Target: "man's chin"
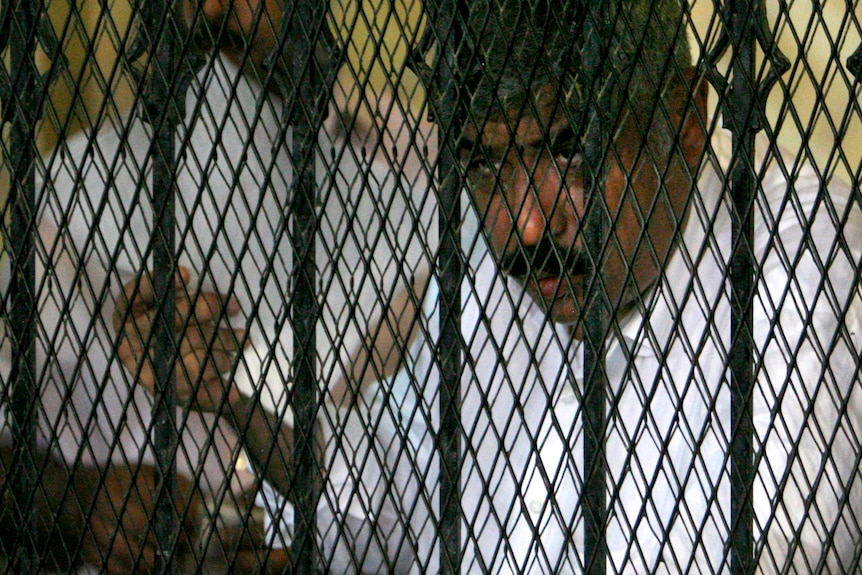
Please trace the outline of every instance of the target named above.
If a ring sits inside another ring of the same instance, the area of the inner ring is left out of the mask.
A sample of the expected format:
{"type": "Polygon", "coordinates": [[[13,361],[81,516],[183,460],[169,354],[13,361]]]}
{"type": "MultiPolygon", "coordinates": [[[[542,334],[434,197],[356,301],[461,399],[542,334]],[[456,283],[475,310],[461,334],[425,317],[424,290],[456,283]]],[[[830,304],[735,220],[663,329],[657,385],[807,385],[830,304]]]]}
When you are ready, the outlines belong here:
{"type": "MultiPolygon", "coordinates": [[[[570,293],[561,289],[552,292],[546,289],[542,290],[540,285],[533,281],[528,281],[525,288],[532,298],[540,307],[544,312],[548,319],[555,323],[566,325],[574,325],[579,322],[581,307],[575,297],[570,293]]],[[[519,283],[524,284],[520,279],[519,283]]]]}
{"type": "Polygon", "coordinates": [[[556,302],[548,307],[543,306],[549,319],[555,323],[568,326],[575,326],[579,324],[581,317],[579,309],[570,301],[556,302]]]}

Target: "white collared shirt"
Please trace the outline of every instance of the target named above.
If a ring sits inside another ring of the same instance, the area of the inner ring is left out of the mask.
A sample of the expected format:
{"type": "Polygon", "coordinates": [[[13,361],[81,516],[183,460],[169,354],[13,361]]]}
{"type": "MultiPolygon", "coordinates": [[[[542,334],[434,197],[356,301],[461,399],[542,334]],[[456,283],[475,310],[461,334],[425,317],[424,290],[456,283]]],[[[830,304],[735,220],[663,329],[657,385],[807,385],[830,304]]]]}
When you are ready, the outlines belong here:
{"type": "MultiPolygon", "coordinates": [[[[858,356],[862,345],[862,299],[855,281],[862,256],[862,214],[840,182],[823,183],[809,166],[784,162],[759,150],[763,172],[755,209],[755,254],[759,269],[754,307],[756,390],[753,400],[758,472],[753,491],[759,573],[777,573],[789,565],[802,574],[821,559],[840,573],[860,544],[862,403],[858,356]]],[[[728,359],[730,315],[727,275],[732,225],[722,175],[730,154],[728,138],[716,136],[712,161],[705,165],[683,237],[652,296],[620,324],[607,344],[609,430],[605,433],[610,513],[606,533],[611,573],[714,573],[727,571],[730,500],[728,450],[731,434],[728,359]]],[[[583,345],[549,322],[520,289],[502,279],[490,258],[477,251],[463,290],[462,334],[469,351],[461,387],[463,573],[582,573],[583,529],[580,495],[584,477],[580,404],[583,376],[583,345]]],[[[416,339],[405,367],[390,381],[367,388],[357,405],[333,407],[329,440],[327,488],[317,511],[324,565],[334,572],[435,572],[438,565],[438,462],[434,446],[439,394],[433,355],[437,290],[432,286],[424,305],[430,334],[416,339]]],[[[280,534],[289,540],[291,527],[288,513],[280,534]]]]}
{"type": "MultiPolygon", "coordinates": [[[[39,237],[36,242],[38,317],[36,350],[44,411],[40,416],[44,439],[58,441],[68,459],[152,461],[150,445],[152,399],[116,359],[111,314],[125,283],[152,266],[151,245],[153,233],[152,128],[132,111],[120,117],[105,117],[98,131],[78,134],[62,142],[38,167],[39,237]]],[[[284,134],[281,103],[248,78],[227,57],[212,56],[192,80],[186,96],[186,115],[176,128],[176,245],[178,264],[190,270],[192,285],[236,299],[242,311],[229,322],[246,330],[249,341],[236,370],[235,383],[245,394],[257,394],[266,407],[289,417],[286,406],[294,356],[293,335],[289,316],[293,261],[290,224],[294,165],[289,128],[284,134]]],[[[330,113],[330,125],[320,135],[316,166],[320,223],[315,235],[318,289],[326,295],[317,331],[320,377],[335,379],[374,317],[380,314],[398,283],[407,281],[424,260],[429,239],[417,232],[412,217],[433,226],[433,201],[417,208],[402,173],[351,146],[345,134],[332,129],[339,115],[330,113]]],[[[204,482],[215,481],[211,489],[217,491],[237,454],[235,433],[209,414],[184,413],[179,469],[191,477],[205,465],[204,482]]],[[[11,361],[8,340],[0,349],[0,390],[4,387],[11,361]]],[[[403,161],[408,152],[387,151],[388,157],[403,161]]]]}

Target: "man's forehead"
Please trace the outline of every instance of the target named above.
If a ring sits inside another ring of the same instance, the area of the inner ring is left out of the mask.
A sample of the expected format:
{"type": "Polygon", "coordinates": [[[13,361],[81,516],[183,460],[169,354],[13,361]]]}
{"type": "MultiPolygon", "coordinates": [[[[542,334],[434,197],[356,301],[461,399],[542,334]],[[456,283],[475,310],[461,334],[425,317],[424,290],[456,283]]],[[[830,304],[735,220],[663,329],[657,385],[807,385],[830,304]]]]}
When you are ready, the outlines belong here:
{"type": "Polygon", "coordinates": [[[518,106],[502,107],[495,111],[491,110],[483,117],[472,116],[463,128],[462,137],[466,140],[488,147],[508,146],[513,144],[526,145],[539,142],[570,126],[569,115],[564,106],[558,99],[556,91],[548,87],[537,92],[531,101],[518,106]]]}

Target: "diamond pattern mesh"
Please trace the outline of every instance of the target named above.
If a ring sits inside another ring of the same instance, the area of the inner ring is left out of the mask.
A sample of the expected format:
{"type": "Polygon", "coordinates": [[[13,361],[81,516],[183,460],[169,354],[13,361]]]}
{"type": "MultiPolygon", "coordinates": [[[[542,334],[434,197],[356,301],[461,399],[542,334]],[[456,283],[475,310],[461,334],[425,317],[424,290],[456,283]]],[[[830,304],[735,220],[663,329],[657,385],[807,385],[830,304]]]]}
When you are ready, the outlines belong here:
{"type": "Polygon", "coordinates": [[[61,3],[0,0],[0,241],[0,572],[409,573],[669,573],[862,574],[862,198],[861,13],[858,0],[783,3],[655,0],[392,1],[163,0],[61,3]]]}

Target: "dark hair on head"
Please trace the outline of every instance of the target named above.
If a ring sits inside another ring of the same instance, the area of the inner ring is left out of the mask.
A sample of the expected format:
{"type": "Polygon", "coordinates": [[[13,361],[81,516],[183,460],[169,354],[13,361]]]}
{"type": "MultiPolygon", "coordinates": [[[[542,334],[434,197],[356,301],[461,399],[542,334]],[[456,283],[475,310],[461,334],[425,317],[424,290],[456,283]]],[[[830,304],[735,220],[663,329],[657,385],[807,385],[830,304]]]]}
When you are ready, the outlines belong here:
{"type": "MultiPolygon", "coordinates": [[[[584,24],[589,8],[587,0],[471,0],[467,32],[473,55],[473,65],[466,78],[470,99],[468,108],[474,121],[481,122],[510,110],[520,111],[522,115],[531,115],[530,103],[540,89],[550,87],[563,97],[569,114],[579,114],[589,98],[581,63],[584,46],[584,24]]],[[[598,88],[619,91],[624,100],[623,109],[639,114],[648,112],[659,104],[658,98],[672,81],[680,81],[680,72],[692,63],[679,0],[620,0],[611,3],[608,18],[613,30],[610,46],[610,65],[603,69],[614,70],[600,81],[598,88]]]]}

